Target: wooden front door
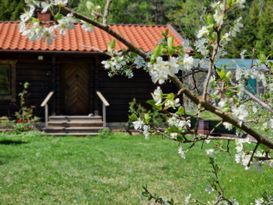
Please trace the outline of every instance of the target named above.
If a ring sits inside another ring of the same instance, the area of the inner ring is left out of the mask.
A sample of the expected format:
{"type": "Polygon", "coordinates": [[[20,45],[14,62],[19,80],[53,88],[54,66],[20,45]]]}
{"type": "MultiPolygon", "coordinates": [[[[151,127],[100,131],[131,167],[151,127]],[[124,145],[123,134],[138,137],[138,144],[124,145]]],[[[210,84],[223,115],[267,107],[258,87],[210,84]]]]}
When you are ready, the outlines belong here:
{"type": "Polygon", "coordinates": [[[86,64],[76,63],[70,63],[68,64],[64,64],[62,67],[62,77],[61,81],[62,87],[61,93],[62,91],[62,113],[66,115],[85,115],[89,114],[89,94],[90,96],[89,87],[89,70],[87,65],[86,64]]]}

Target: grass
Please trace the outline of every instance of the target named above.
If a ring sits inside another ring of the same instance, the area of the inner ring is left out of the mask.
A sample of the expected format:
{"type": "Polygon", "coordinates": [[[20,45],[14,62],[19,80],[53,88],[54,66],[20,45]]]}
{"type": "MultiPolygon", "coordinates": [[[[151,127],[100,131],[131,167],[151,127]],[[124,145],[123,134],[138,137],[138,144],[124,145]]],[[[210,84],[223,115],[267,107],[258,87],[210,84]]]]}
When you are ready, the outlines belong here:
{"type": "MultiPolygon", "coordinates": [[[[72,137],[59,138],[42,136],[38,133],[29,133],[20,135],[0,135],[0,204],[6,205],[23,204],[101,204],[149,204],[141,194],[143,185],[148,185],[149,190],[167,198],[172,198],[179,204],[183,204],[185,196],[191,193],[193,197],[206,201],[213,197],[204,192],[209,176],[208,158],[203,154],[205,150],[200,150],[200,144],[187,153],[187,159],[183,160],[177,155],[177,143],[158,137],[154,137],[147,141],[141,136],[130,136],[119,133],[104,137],[92,137],[88,138],[72,137]]],[[[218,164],[222,167],[221,180],[228,196],[232,196],[238,199],[241,204],[248,204],[261,196],[264,192],[273,190],[273,169],[265,168],[261,173],[254,169],[245,172],[242,166],[234,164],[234,156],[224,153],[219,153],[217,160],[218,164]]],[[[208,147],[213,145],[204,145],[208,147]]]]}

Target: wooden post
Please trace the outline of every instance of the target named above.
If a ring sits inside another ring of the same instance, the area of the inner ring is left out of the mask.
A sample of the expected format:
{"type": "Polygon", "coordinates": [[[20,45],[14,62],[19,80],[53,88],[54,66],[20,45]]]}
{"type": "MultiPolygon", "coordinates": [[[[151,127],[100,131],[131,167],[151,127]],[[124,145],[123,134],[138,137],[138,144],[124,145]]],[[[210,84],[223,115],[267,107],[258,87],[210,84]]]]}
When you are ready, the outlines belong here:
{"type": "Polygon", "coordinates": [[[107,123],[106,118],[106,107],[104,103],[103,104],[103,127],[106,128],[106,121],[107,123]]]}
{"type": "Polygon", "coordinates": [[[41,107],[44,107],[45,111],[45,127],[49,126],[48,125],[48,103],[52,96],[53,96],[54,92],[52,91],[51,91],[44,100],[41,105],[41,107]]]}
{"type": "Polygon", "coordinates": [[[107,123],[106,118],[106,114],[107,116],[106,111],[106,107],[110,106],[110,105],[109,103],[101,93],[102,92],[97,91],[97,93],[96,91],[97,95],[102,102],[102,110],[103,120],[102,118],[103,122],[103,127],[106,127],[106,121],[107,123]]]}
{"type": "Polygon", "coordinates": [[[45,107],[45,126],[47,129],[48,125],[48,104],[46,104],[45,107]]]}

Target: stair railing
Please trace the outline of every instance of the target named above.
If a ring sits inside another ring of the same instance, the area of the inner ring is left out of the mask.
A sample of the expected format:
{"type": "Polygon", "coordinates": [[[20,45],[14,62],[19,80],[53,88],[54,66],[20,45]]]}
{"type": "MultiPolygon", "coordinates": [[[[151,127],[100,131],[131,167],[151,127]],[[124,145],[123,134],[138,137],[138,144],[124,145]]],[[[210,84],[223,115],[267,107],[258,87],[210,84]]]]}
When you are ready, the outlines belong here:
{"type": "Polygon", "coordinates": [[[103,127],[106,127],[106,107],[110,106],[109,102],[107,101],[100,91],[97,91],[96,93],[97,95],[100,99],[102,103],[102,107],[103,121],[103,127]]]}
{"type": "Polygon", "coordinates": [[[52,97],[54,93],[52,90],[51,93],[50,91],[44,100],[41,105],[41,107],[44,107],[45,109],[45,127],[48,127],[48,103],[49,101],[52,97]]]}

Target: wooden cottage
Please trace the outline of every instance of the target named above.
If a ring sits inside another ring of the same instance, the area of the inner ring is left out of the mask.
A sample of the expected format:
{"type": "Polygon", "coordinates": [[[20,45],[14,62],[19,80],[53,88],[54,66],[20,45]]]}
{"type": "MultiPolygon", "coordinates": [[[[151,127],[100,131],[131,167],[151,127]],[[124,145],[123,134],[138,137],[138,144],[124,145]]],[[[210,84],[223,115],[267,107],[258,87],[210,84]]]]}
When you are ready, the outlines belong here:
{"type": "MultiPolygon", "coordinates": [[[[19,22],[0,22],[0,116],[7,116],[12,117],[18,108],[18,94],[22,89],[22,85],[25,81],[30,83],[30,89],[28,99],[28,104],[35,106],[35,115],[46,121],[47,132],[72,133],[76,133],[80,132],[90,134],[103,126],[102,122],[107,119],[107,123],[118,122],[126,122],[128,115],[128,103],[135,97],[139,103],[143,103],[152,96],[149,94],[155,89],[148,75],[144,71],[136,70],[134,78],[129,80],[124,77],[117,77],[109,78],[106,70],[102,66],[101,62],[109,57],[105,54],[107,47],[112,37],[100,29],[96,28],[91,32],[84,31],[78,23],[74,29],[67,32],[64,36],[58,35],[52,44],[48,45],[46,42],[38,41],[33,42],[20,35],[18,28],[19,22]],[[103,113],[102,107],[107,107],[107,112],[103,113]],[[104,113],[104,120],[102,117],[104,113]],[[91,128],[93,124],[93,131],[91,128]]],[[[169,34],[173,36],[177,45],[182,44],[182,37],[169,25],[165,26],[131,25],[113,25],[110,27],[147,53],[153,50],[162,37],[162,32],[168,28],[169,34]]],[[[127,49],[124,45],[117,41],[116,50],[127,49]]]]}

